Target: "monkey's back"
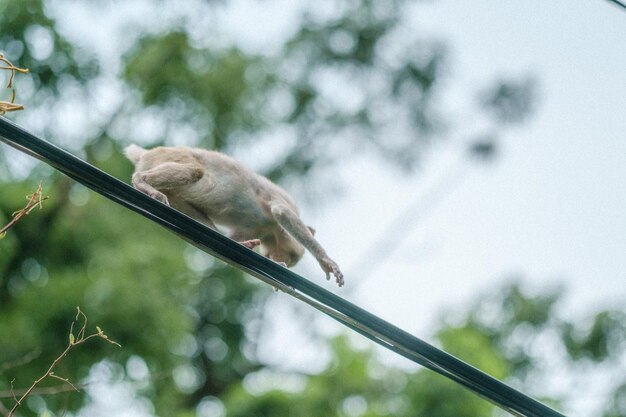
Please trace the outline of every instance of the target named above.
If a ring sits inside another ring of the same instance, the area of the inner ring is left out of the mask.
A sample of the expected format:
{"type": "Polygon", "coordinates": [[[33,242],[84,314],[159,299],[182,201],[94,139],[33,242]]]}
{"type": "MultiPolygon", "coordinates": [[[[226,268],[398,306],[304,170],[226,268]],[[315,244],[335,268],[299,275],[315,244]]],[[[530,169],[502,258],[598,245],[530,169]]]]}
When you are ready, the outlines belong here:
{"type": "Polygon", "coordinates": [[[217,224],[233,227],[258,227],[271,226],[275,223],[268,203],[278,198],[297,212],[297,208],[292,198],[281,188],[264,177],[255,173],[236,160],[220,152],[188,147],[158,147],[144,153],[137,165],[137,170],[145,170],[166,162],[173,162],[201,168],[204,173],[198,181],[174,189],[162,190],[175,208],[180,202],[190,204],[197,210],[202,212],[217,224]]]}

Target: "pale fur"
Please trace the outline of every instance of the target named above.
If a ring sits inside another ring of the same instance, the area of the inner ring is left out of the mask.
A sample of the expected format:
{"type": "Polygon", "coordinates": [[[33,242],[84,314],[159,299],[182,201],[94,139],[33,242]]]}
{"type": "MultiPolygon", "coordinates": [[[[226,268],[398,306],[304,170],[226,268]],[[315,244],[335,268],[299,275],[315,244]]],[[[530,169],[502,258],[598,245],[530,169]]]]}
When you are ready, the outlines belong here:
{"type": "Polygon", "coordinates": [[[124,148],[124,152],[127,158],[133,162],[133,164],[136,164],[139,160],[145,151],[144,149],[136,145],[132,144],[124,148]]]}
{"type": "Polygon", "coordinates": [[[343,276],[337,265],[314,238],[314,231],[300,220],[296,204],[287,192],[266,178],[253,172],[232,158],[219,152],[187,147],[158,147],[147,151],[136,145],[130,145],[125,150],[125,155],[136,165],[132,180],[134,187],[166,204],[170,205],[209,227],[216,229],[216,224],[230,230],[229,236],[250,248],[260,245],[263,254],[278,262],[291,266],[298,262],[304,254],[304,247],[317,259],[329,280],[331,272],[339,285],[343,286],[343,276]]]}

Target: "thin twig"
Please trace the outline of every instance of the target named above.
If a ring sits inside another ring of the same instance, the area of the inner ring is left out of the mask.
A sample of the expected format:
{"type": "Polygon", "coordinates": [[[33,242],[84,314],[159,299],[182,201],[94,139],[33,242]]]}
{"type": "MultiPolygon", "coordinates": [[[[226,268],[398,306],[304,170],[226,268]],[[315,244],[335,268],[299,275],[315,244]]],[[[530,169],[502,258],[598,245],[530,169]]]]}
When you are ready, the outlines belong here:
{"type": "Polygon", "coordinates": [[[6,88],[11,89],[11,99],[9,102],[5,101],[0,101],[0,115],[4,115],[8,112],[20,110],[24,110],[24,106],[19,104],[15,104],[16,91],[13,87],[13,80],[16,72],[23,73],[23,74],[28,73],[28,69],[19,68],[15,66],[0,53],[0,62],[6,64],[6,66],[0,66],[0,70],[6,70],[10,71],[9,79],[6,88]]]}
{"type": "Polygon", "coordinates": [[[58,379],[64,382],[70,386],[73,387],[71,388],[77,392],[81,392],[80,391],[72,382],[70,382],[68,378],[65,378],[58,376],[52,372],[48,375],[52,378],[58,379]]]}
{"type": "Polygon", "coordinates": [[[54,369],[63,358],[67,356],[71,349],[86,342],[90,339],[97,337],[105,340],[110,343],[120,347],[119,343],[110,340],[98,326],[97,332],[86,336],[87,317],[77,306],[77,313],[73,322],[71,323],[69,337],[69,343],[65,349],[53,362],[45,373],[39,378],[27,389],[23,393],[18,400],[15,394],[15,404],[8,414],[8,417],[12,417],[17,409],[25,400],[37,387],[43,381],[48,377],[59,379],[68,384],[77,391],[80,390],[66,378],[59,377],[54,374],[54,369]],[[74,327],[79,319],[82,319],[82,325],[76,337],[73,333],[74,327]]]}
{"type": "Polygon", "coordinates": [[[12,227],[22,218],[29,214],[33,210],[37,207],[42,208],[43,206],[42,202],[50,198],[47,196],[43,196],[41,182],[37,189],[33,194],[26,196],[28,203],[24,208],[13,213],[11,221],[6,225],[0,229],[0,239],[3,238],[7,231],[12,227]]]}

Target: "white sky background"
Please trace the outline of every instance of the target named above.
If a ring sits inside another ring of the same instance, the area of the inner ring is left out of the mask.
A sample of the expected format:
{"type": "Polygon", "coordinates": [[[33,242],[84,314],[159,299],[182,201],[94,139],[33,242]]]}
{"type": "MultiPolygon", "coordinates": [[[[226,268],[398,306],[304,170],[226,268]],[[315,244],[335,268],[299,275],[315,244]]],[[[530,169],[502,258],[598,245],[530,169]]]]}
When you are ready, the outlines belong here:
{"type": "MultiPolygon", "coordinates": [[[[427,341],[443,311],[461,308],[465,303],[501,284],[512,275],[519,275],[529,290],[538,292],[564,284],[568,297],[560,312],[565,318],[576,319],[601,308],[623,308],[626,297],[626,46],[626,12],[602,0],[496,0],[462,1],[440,0],[417,4],[411,17],[418,32],[443,38],[450,48],[450,97],[451,101],[501,75],[535,74],[539,81],[540,101],[532,121],[507,134],[496,164],[471,168],[459,187],[423,221],[418,222],[408,238],[349,299],[427,341]]],[[[459,149],[439,145],[418,175],[409,178],[374,159],[346,160],[341,172],[346,193],[315,209],[304,207],[304,218],[317,228],[319,238],[331,256],[345,269],[347,289],[361,278],[349,274],[357,259],[399,214],[420,196],[420,192],[447,172],[459,149]]],[[[298,22],[298,3],[286,0],[262,1],[238,1],[218,15],[216,32],[232,38],[249,49],[275,50],[277,39],[290,33],[298,22]]],[[[320,352],[307,348],[306,342],[294,343],[305,332],[301,323],[293,322],[287,296],[277,293],[273,313],[274,327],[283,329],[267,341],[266,357],[287,345],[292,347],[294,366],[314,359],[320,352]]],[[[66,24],[95,33],[95,37],[122,40],[125,34],[108,32],[94,23],[94,16],[68,7],[66,24]]],[[[316,263],[309,255],[296,270],[341,295],[343,291],[324,281],[316,263]]],[[[328,319],[322,327],[333,327],[328,319]]]]}

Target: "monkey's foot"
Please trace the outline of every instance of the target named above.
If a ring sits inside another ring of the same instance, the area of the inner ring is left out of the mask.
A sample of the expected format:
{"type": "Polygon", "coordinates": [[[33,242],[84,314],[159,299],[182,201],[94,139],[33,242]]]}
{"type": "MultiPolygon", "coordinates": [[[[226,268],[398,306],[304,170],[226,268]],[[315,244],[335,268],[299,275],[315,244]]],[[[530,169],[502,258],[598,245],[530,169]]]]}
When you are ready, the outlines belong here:
{"type": "Polygon", "coordinates": [[[168,199],[166,195],[162,193],[157,191],[158,192],[148,193],[146,194],[166,205],[170,206],[168,199]]]}
{"type": "Polygon", "coordinates": [[[248,240],[239,242],[240,243],[246,247],[250,249],[253,249],[261,244],[261,243],[260,239],[250,239],[252,240],[248,240]]]}
{"type": "Polygon", "coordinates": [[[329,281],[332,273],[335,276],[337,285],[341,288],[344,284],[344,277],[337,264],[329,258],[325,257],[318,260],[322,268],[326,274],[326,279],[329,281]]]}

